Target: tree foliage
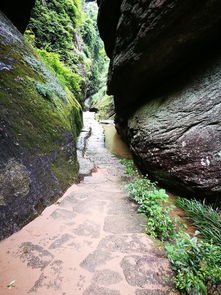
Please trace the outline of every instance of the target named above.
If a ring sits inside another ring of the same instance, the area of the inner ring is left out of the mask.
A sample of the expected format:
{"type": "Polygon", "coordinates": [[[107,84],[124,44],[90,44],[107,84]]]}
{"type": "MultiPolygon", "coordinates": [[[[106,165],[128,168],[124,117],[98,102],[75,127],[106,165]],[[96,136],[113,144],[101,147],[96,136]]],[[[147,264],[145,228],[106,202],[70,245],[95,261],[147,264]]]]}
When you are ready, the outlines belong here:
{"type": "MultiPolygon", "coordinates": [[[[96,3],[85,3],[83,8],[80,0],[37,0],[32,15],[26,35],[33,45],[42,51],[43,58],[47,56],[45,52],[57,54],[58,59],[71,69],[72,72],[77,75],[76,78],[82,77],[80,84],[81,84],[82,96],[80,100],[82,101],[84,95],[89,96],[99,90],[101,76],[104,69],[104,65],[108,62],[104,49],[103,43],[100,38],[99,35],[96,22],[98,9],[96,3]]],[[[55,62],[55,56],[51,55],[50,60],[53,56],[55,62]]]]}
{"type": "Polygon", "coordinates": [[[29,29],[34,33],[35,37],[35,46],[40,49],[44,49],[50,52],[58,53],[60,56],[62,61],[71,66],[73,62],[73,52],[76,46],[76,30],[78,26],[82,23],[81,2],[80,0],[37,0],[34,8],[32,14],[31,20],[29,24],[29,29]]]}

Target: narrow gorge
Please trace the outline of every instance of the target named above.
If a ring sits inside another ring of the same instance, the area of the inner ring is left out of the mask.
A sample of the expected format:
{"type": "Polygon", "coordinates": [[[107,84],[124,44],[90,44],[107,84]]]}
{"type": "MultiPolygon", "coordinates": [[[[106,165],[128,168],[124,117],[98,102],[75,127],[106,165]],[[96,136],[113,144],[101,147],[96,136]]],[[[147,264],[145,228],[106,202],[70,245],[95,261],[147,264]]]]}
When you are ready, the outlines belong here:
{"type": "Polygon", "coordinates": [[[0,241],[0,293],[22,295],[35,293],[41,295],[167,295],[183,294],[194,295],[221,295],[221,94],[220,47],[218,39],[221,32],[221,0],[145,0],[22,0],[17,3],[3,0],[0,6],[0,241]]]}

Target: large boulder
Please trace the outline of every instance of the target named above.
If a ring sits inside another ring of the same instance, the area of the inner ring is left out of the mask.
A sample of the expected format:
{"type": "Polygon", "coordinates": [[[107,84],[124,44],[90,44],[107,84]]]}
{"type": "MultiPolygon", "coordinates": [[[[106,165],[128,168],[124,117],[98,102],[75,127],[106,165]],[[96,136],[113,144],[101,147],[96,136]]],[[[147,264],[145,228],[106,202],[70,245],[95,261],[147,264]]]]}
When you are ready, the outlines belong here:
{"type": "Polygon", "coordinates": [[[72,93],[63,87],[54,75],[39,59],[34,51],[24,40],[21,34],[5,16],[0,13],[0,238],[4,237],[18,229],[38,214],[49,204],[63,193],[66,187],[78,179],[78,165],[76,157],[76,138],[81,126],[81,108],[72,93]]]}
{"type": "Polygon", "coordinates": [[[192,65],[193,62],[201,62],[207,52],[217,47],[217,42],[221,32],[221,0],[187,0],[183,1],[171,0],[132,1],[126,0],[121,1],[115,0],[99,0],[99,10],[98,23],[101,36],[104,41],[107,53],[111,59],[109,73],[108,92],[115,96],[115,103],[116,111],[123,116],[127,116],[133,112],[136,105],[141,104],[151,97],[151,93],[156,90],[159,86],[160,81],[168,80],[172,76],[182,71],[186,65],[192,65]]]}
{"type": "Polygon", "coordinates": [[[221,80],[221,59],[200,74],[190,76],[186,84],[173,91],[158,97],[143,106],[130,117],[126,133],[131,149],[134,153],[137,163],[144,174],[148,174],[155,179],[177,192],[189,197],[220,197],[221,187],[221,80]]]}
{"type": "Polygon", "coordinates": [[[221,189],[221,157],[220,148],[221,136],[220,117],[221,113],[220,96],[220,49],[218,39],[221,32],[221,0],[188,0],[184,1],[170,0],[131,1],[127,0],[118,1],[106,0],[100,0],[98,21],[99,27],[110,61],[108,84],[108,93],[114,95],[117,127],[121,134],[129,144],[134,154],[135,159],[143,173],[147,173],[155,179],[179,192],[189,196],[216,197],[220,195],[221,189]]]}

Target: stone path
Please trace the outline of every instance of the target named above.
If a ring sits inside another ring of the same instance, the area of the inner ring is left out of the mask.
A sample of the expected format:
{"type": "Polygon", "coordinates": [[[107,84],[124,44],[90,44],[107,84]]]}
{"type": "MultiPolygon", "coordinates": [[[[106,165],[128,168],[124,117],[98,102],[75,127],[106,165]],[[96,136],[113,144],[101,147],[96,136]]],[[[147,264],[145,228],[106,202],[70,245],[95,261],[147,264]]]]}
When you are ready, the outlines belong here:
{"type": "Polygon", "coordinates": [[[117,159],[104,148],[102,127],[93,119],[93,114],[86,114],[85,122],[92,127],[92,134],[88,140],[86,152],[83,156],[92,164],[96,166],[97,171],[90,176],[85,177],[83,181],[77,185],[73,185],[57,203],[47,208],[41,215],[18,232],[0,243],[0,295],[23,295],[27,294],[50,295],[150,295],[176,294],[169,290],[167,278],[170,274],[169,264],[163,253],[144,232],[145,217],[136,214],[136,205],[130,201],[122,189],[123,168],[117,159]]]}

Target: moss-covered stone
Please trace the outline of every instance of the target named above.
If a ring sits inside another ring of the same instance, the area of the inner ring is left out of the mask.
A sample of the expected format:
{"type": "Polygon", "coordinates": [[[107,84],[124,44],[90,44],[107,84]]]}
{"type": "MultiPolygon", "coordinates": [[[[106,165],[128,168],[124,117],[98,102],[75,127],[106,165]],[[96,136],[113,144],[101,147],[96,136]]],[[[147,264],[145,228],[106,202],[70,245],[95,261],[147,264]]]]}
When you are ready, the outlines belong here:
{"type": "Polygon", "coordinates": [[[34,213],[41,211],[45,206],[60,195],[69,184],[76,180],[78,171],[75,143],[82,125],[81,108],[73,93],[59,81],[51,71],[38,57],[32,48],[26,43],[21,35],[5,16],[0,14],[0,183],[0,226],[1,230],[0,237],[4,237],[11,233],[32,218],[34,213]],[[11,190],[5,189],[10,184],[11,190]]]}
{"type": "Polygon", "coordinates": [[[30,183],[29,174],[25,166],[19,163],[13,159],[10,159],[6,165],[5,169],[0,169],[0,205],[6,205],[8,202],[13,201],[13,197],[21,197],[26,196],[29,192],[29,185],[30,183]]]}

